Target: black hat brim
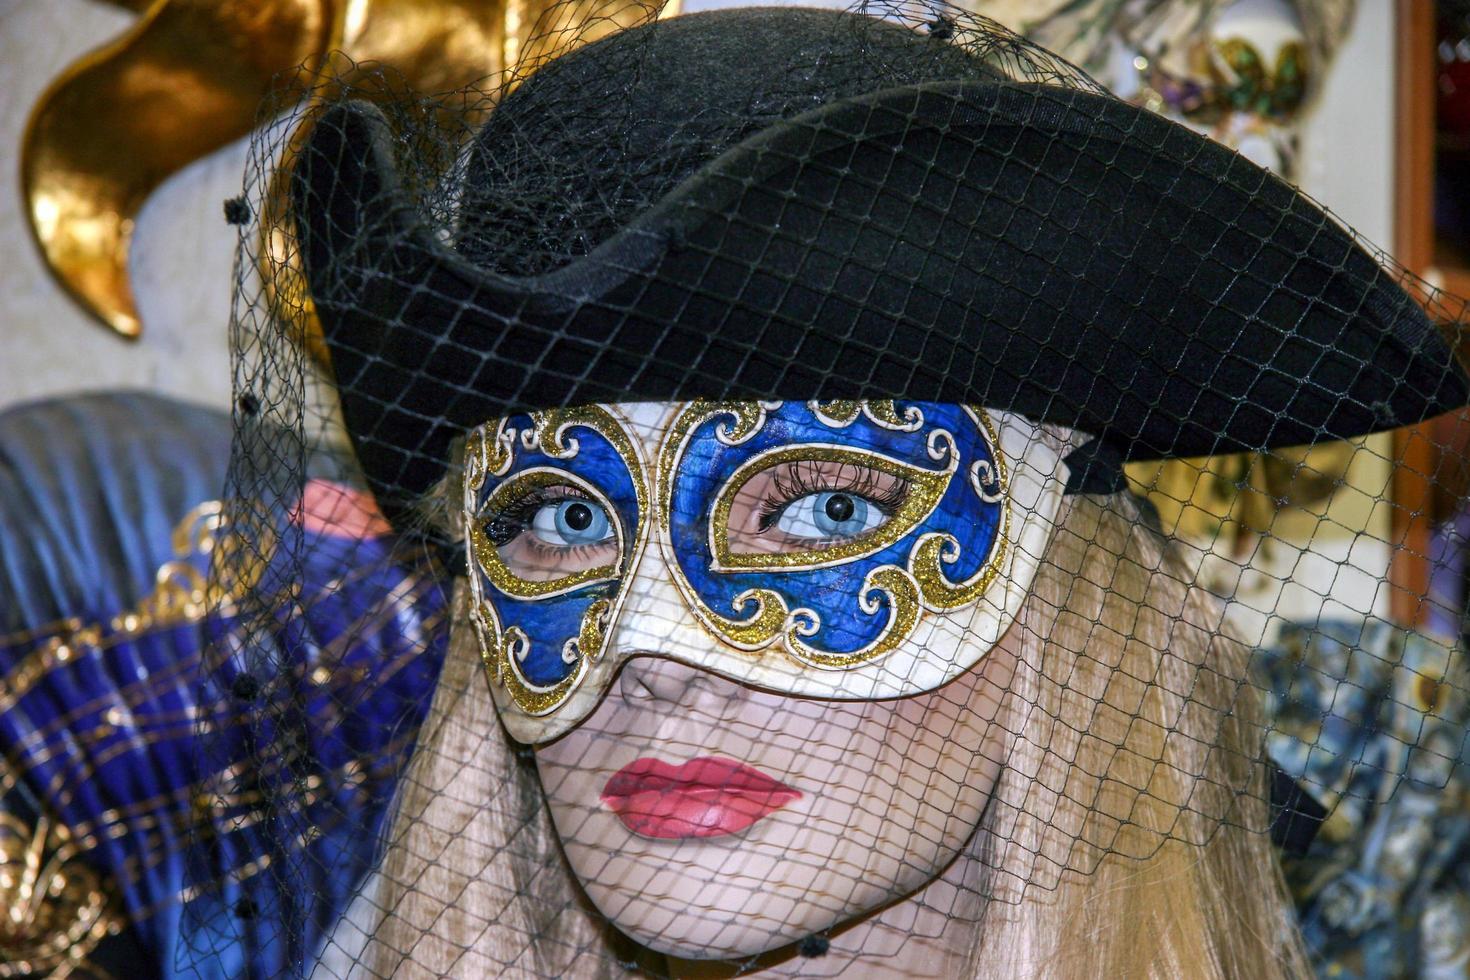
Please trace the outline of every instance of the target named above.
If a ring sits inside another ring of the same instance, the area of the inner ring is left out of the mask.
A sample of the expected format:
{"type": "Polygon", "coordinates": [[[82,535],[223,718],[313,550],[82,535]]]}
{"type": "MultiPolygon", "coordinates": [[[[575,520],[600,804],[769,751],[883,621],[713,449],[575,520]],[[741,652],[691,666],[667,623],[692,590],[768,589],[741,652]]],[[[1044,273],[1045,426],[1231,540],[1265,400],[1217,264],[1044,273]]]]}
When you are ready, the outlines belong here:
{"type": "Polygon", "coordinates": [[[506,277],[470,264],[442,241],[398,192],[389,127],[375,108],[357,102],[336,106],[319,119],[298,161],[293,190],[305,269],[327,341],[347,423],[370,481],[389,511],[425,492],[443,473],[452,436],[484,421],[532,408],[602,401],[717,399],[899,398],[982,404],[1093,433],[1124,461],[1254,450],[1364,435],[1442,414],[1470,401],[1470,383],[1425,313],[1340,224],[1282,181],[1210,139],[1114,98],[1048,86],[974,81],[909,85],[835,103],[778,123],[721,155],[591,253],[540,277],[506,277]]]}

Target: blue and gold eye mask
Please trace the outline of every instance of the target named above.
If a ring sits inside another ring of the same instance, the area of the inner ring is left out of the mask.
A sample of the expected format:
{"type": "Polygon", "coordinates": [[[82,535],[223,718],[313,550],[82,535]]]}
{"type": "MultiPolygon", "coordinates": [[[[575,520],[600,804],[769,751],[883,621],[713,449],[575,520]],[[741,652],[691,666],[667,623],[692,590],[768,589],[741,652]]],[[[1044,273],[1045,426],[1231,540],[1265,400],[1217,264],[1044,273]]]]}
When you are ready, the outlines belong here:
{"type": "Polygon", "coordinates": [[[801,696],[864,699],[904,696],[933,689],[977,663],[1011,625],[1049,537],[1063,485],[1062,448],[1023,418],[948,404],[879,402],[694,403],[590,407],[518,415],[479,427],[467,441],[463,489],[474,619],[497,705],[511,735],[532,744],[561,735],[591,712],[623,661],[638,654],[668,657],[748,683],[801,696]]]}

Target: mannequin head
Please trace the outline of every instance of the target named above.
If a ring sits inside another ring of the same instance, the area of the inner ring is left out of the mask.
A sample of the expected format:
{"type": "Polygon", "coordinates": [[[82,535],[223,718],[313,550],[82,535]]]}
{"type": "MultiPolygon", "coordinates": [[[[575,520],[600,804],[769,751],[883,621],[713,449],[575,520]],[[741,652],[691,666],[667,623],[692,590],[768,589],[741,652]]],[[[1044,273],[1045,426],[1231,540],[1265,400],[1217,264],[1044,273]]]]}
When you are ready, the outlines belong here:
{"type": "MultiPolygon", "coordinates": [[[[374,969],[505,969],[534,951],[541,972],[591,976],[609,956],[607,925],[654,950],[696,960],[795,956],[793,940],[830,935],[833,953],[806,971],[918,969],[959,976],[1014,976],[1065,962],[1058,975],[1140,972],[1182,963],[1215,965],[1220,975],[1276,975],[1299,951],[1276,931],[1287,912],[1265,822],[1255,690],[1243,681],[1250,651],[1229,639],[1218,604],[1198,589],[1128,495],[1063,497],[1025,600],[1000,639],[954,678],[929,691],[877,700],[818,698],[741,683],[693,660],[685,641],[714,652],[719,642],[696,618],[657,547],[640,559],[604,654],[625,659],[591,712],[566,732],[522,753],[487,717],[496,711],[470,613],[461,612],[436,701],[403,788],[380,876],[364,899],[387,916],[366,930],[374,969]],[[654,610],[671,644],[652,642],[654,610]]],[[[959,624],[974,611],[950,611],[944,621],[959,624]]]]}
{"type": "Polygon", "coordinates": [[[362,899],[386,917],[369,930],[376,970],[577,974],[617,964],[606,940],[617,931],[667,955],[744,959],[821,932],[867,956],[863,930],[891,914],[896,936],[937,917],[962,975],[1056,973],[1270,975],[1295,966],[1270,846],[1250,656],[1122,485],[1122,463],[1305,443],[1416,421],[1468,396],[1419,308],[1351,237],[1288,187],[1203,137],[1101,93],[1047,56],[941,7],[917,19],[793,10],[690,15],[612,35],[542,68],[499,100],[447,175],[424,172],[378,108],[342,103],[321,113],[292,183],[301,253],[360,464],[395,527],[409,524],[426,495],[453,514],[432,535],[465,546],[445,674],[401,791],[381,871],[362,899]]]}
{"type": "Polygon", "coordinates": [[[1248,759],[1195,785],[1206,761],[1176,758],[1178,775],[1165,779],[1146,771],[1217,734],[1221,717],[1203,706],[1234,692],[1239,676],[1216,673],[1212,689],[1195,675],[1221,639],[1206,607],[1180,621],[1188,602],[1185,576],[1157,570],[1162,551],[1141,528],[1117,534],[1118,518],[1060,532],[1069,434],[1001,413],[914,402],[605,405],[494,421],[468,439],[462,499],[476,630],[500,716],[511,736],[533,745],[541,787],[568,866],[597,909],[622,931],[656,950],[692,958],[746,958],[849,922],[927,886],[964,851],[1006,850],[979,829],[984,814],[1018,817],[1029,830],[1006,829],[1016,885],[1096,864],[1084,843],[1146,855],[1162,828],[1220,820],[1251,777],[1248,759]],[[1191,699],[1195,728],[1167,720],[1191,699]],[[1176,680],[1172,690],[1149,680],[1162,673],[1176,680]]]}

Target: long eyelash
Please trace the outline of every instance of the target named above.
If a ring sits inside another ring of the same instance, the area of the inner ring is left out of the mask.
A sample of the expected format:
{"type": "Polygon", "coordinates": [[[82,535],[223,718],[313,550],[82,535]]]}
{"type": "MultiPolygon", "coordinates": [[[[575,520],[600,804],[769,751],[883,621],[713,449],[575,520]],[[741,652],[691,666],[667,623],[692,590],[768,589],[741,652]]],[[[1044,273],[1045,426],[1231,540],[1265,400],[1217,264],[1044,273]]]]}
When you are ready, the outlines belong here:
{"type": "Polygon", "coordinates": [[[532,487],[514,496],[486,519],[484,525],[486,534],[490,541],[498,547],[508,543],[530,526],[536,512],[546,504],[567,500],[589,500],[588,495],[576,487],[564,485],[532,487]]]}
{"type": "Polygon", "coordinates": [[[760,531],[766,531],[792,501],[813,493],[849,493],[863,498],[876,506],[886,515],[890,515],[902,505],[910,491],[910,482],[898,477],[887,487],[881,487],[874,471],[865,467],[841,466],[836,474],[825,472],[817,461],[801,461],[790,464],[772,478],[772,492],[762,500],[758,526],[760,531]]]}

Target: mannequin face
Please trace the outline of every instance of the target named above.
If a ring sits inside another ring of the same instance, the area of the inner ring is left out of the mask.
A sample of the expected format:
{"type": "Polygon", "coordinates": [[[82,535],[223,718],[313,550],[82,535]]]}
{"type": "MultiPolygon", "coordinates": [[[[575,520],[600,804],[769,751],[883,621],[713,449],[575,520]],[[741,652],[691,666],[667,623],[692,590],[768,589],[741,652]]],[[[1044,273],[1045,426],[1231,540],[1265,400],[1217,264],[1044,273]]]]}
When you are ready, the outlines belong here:
{"type": "Polygon", "coordinates": [[[914,891],[941,873],[976,831],[1007,746],[997,716],[1015,661],[1007,640],[970,671],[935,692],[889,701],[822,701],[760,691],[659,656],[657,649],[628,662],[596,713],[562,739],[537,749],[536,758],[553,820],[570,865],[596,907],[620,929],[654,949],[689,958],[748,957],[842,924],[914,891]]]}
{"type": "Polygon", "coordinates": [[[480,634],[501,716],[513,736],[535,744],[542,781],[569,862],[592,900],[618,927],[654,949],[694,958],[751,956],[833,927],[912,892],[939,874],[975,832],[1007,748],[997,720],[1015,663],[1011,625],[1051,528],[1059,487],[1059,447],[1021,419],[939,404],[876,403],[603,406],[508,419],[483,428],[467,450],[465,506],[480,634]]]}

